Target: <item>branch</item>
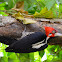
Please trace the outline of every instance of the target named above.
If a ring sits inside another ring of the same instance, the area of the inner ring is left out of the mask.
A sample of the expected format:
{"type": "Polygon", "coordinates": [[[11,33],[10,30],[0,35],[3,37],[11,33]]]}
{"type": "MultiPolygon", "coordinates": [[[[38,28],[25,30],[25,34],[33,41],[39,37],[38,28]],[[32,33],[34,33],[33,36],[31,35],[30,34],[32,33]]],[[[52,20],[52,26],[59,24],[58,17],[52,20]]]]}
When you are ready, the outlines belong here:
{"type": "MultiPolygon", "coordinates": [[[[43,25],[44,26],[49,26],[55,28],[58,32],[62,33],[62,21],[59,21],[60,20],[62,19],[34,19],[38,21],[37,23],[33,24],[23,25],[25,24],[21,23],[14,18],[13,18],[9,16],[5,17],[6,16],[0,16],[0,36],[3,36],[15,38],[18,39],[16,38],[21,38],[23,30],[24,31],[25,30],[27,32],[35,32],[40,31],[45,32],[44,29],[43,25]],[[53,20],[53,24],[52,22],[53,20]],[[26,28],[26,30],[24,29],[26,28]],[[48,20],[48,21],[47,22],[47,20],[48,20]],[[56,21],[55,22],[55,20],[56,20],[56,21]],[[59,22],[60,22],[60,23],[59,24],[59,22]],[[58,21],[57,21],[57,20],[58,20],[58,21]]],[[[57,45],[62,45],[62,37],[56,37],[58,38],[54,38],[49,40],[50,42],[49,43],[50,45],[55,44],[53,45],[59,44],[57,45]]]]}

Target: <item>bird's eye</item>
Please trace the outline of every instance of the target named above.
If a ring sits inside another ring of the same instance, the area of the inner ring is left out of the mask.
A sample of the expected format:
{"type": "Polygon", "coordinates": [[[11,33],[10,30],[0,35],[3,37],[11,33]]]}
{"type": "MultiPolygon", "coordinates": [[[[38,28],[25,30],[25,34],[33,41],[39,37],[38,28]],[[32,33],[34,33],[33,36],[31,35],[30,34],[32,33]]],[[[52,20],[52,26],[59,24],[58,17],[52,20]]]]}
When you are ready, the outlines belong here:
{"type": "Polygon", "coordinates": [[[52,32],[53,34],[57,32],[55,31],[54,29],[52,32]]]}

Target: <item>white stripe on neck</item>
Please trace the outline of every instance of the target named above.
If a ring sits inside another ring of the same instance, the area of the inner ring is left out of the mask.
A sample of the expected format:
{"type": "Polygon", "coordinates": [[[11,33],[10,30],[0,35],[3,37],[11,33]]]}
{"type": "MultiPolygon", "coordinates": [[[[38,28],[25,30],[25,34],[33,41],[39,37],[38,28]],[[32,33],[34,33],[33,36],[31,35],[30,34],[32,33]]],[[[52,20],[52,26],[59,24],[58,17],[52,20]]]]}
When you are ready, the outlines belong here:
{"type": "Polygon", "coordinates": [[[51,37],[47,37],[45,43],[43,43],[45,39],[43,41],[33,44],[32,43],[32,48],[34,48],[39,49],[40,47],[45,45],[46,43],[47,45],[47,40],[51,37]]]}

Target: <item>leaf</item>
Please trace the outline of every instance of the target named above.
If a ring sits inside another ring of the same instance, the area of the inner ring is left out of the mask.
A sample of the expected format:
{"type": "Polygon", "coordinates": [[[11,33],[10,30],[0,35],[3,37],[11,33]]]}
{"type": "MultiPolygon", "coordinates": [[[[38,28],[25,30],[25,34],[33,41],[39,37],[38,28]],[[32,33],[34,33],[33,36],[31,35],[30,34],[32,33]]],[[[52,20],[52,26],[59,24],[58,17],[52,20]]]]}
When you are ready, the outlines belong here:
{"type": "Polygon", "coordinates": [[[37,12],[35,12],[34,15],[34,17],[41,17],[41,14],[37,12]]]}
{"type": "Polygon", "coordinates": [[[33,61],[38,62],[39,62],[39,53],[37,52],[34,53],[34,58],[35,60],[33,61]]]}
{"type": "Polygon", "coordinates": [[[59,50],[59,56],[61,60],[62,58],[62,49],[60,52],[59,50]]]}
{"type": "Polygon", "coordinates": [[[61,12],[62,14],[62,4],[60,4],[59,7],[59,12],[61,12]]]}
{"type": "Polygon", "coordinates": [[[42,17],[47,18],[53,18],[54,16],[52,11],[47,9],[45,6],[40,12],[40,15],[41,13],[42,17]]]}
{"type": "Polygon", "coordinates": [[[2,12],[0,12],[0,14],[4,16],[8,16],[6,13],[2,12]]]}
{"type": "Polygon", "coordinates": [[[36,23],[36,21],[31,19],[24,18],[23,23],[24,24],[31,24],[36,23]]]}
{"type": "Polygon", "coordinates": [[[29,53],[29,57],[31,62],[34,62],[34,51],[33,53],[29,53]]]}
{"type": "Polygon", "coordinates": [[[12,53],[12,54],[8,56],[8,61],[11,62],[20,62],[18,56],[17,57],[16,53],[12,53]]]}
{"type": "Polygon", "coordinates": [[[48,12],[48,10],[45,6],[40,12],[40,14],[46,14],[44,13],[48,12]]]}
{"type": "Polygon", "coordinates": [[[0,7],[0,10],[5,10],[4,7],[0,7]]]}
{"type": "Polygon", "coordinates": [[[19,12],[12,15],[12,16],[16,18],[16,19],[23,20],[24,20],[24,19],[23,15],[19,12]]]}
{"type": "Polygon", "coordinates": [[[13,15],[17,13],[15,10],[6,10],[6,13],[10,15],[13,15]]]}
{"type": "Polygon", "coordinates": [[[48,9],[49,10],[52,8],[55,3],[55,0],[48,0],[48,2],[46,2],[46,6],[48,9]]]}
{"type": "Polygon", "coordinates": [[[36,10],[32,7],[28,8],[28,10],[29,13],[34,13],[35,11],[36,10]]]}
{"type": "Polygon", "coordinates": [[[52,11],[50,10],[46,13],[45,14],[45,18],[53,18],[54,17],[52,11]]]}
{"type": "Polygon", "coordinates": [[[4,56],[5,57],[2,57],[0,62],[8,62],[8,57],[4,56]]]}
{"type": "Polygon", "coordinates": [[[19,57],[21,61],[22,62],[30,62],[32,60],[28,57],[30,57],[29,54],[30,53],[21,53],[20,52],[19,57]]]}
{"type": "Polygon", "coordinates": [[[2,7],[6,6],[6,2],[2,3],[1,2],[0,7],[2,7]]]}
{"type": "Polygon", "coordinates": [[[11,15],[17,19],[19,19],[19,21],[23,21],[23,24],[29,24],[36,23],[36,21],[31,19],[24,18],[24,17],[19,11],[18,13],[11,15]]]}
{"type": "Polygon", "coordinates": [[[44,50],[40,51],[39,50],[39,54],[41,58],[42,58],[45,52],[44,50]]]}
{"type": "Polygon", "coordinates": [[[8,52],[7,56],[9,56],[13,54],[13,52],[8,52]]]}
{"type": "Polygon", "coordinates": [[[14,4],[13,0],[8,0],[8,9],[10,9],[14,7],[15,3],[14,4]]]}
{"type": "Polygon", "coordinates": [[[16,8],[20,9],[24,9],[24,1],[21,1],[17,2],[15,6],[16,6],[16,8]]]}
{"type": "Polygon", "coordinates": [[[52,11],[47,9],[45,6],[40,12],[41,13],[35,12],[34,16],[37,17],[48,18],[53,18],[54,16],[52,11]]]}
{"type": "Polygon", "coordinates": [[[28,11],[26,11],[22,9],[15,9],[13,8],[11,9],[21,13],[28,14],[28,11]]]}
{"type": "Polygon", "coordinates": [[[25,11],[24,8],[24,1],[20,1],[16,3],[13,9],[12,7],[12,10],[14,10],[18,12],[25,13],[23,14],[28,14],[28,11],[25,11]]]}

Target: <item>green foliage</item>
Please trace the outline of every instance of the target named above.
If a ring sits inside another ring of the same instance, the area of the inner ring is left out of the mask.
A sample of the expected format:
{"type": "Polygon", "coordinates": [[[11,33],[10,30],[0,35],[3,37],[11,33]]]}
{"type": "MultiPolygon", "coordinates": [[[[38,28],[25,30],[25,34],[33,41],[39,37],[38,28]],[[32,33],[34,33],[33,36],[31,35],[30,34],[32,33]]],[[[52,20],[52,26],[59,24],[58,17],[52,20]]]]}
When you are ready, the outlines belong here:
{"type": "Polygon", "coordinates": [[[14,7],[15,3],[14,4],[13,0],[8,0],[8,8],[6,9],[12,9],[10,8],[14,7]]]}
{"type": "Polygon", "coordinates": [[[62,0],[60,0],[59,1],[62,5],[62,0]]]}
{"type": "Polygon", "coordinates": [[[52,1],[48,0],[46,3],[46,6],[48,9],[49,10],[52,8],[55,3],[55,0],[50,0],[52,1]]]}
{"type": "Polygon", "coordinates": [[[6,2],[2,3],[0,5],[0,15],[8,16],[4,13],[6,2]]]}
{"type": "Polygon", "coordinates": [[[54,16],[52,11],[47,9],[45,6],[40,12],[41,13],[35,12],[34,16],[36,17],[47,18],[53,18],[54,16]]]}
{"type": "MultiPolygon", "coordinates": [[[[6,53],[4,49],[8,46],[0,43],[0,52],[2,52],[3,54],[3,56],[0,55],[0,62],[41,62],[42,58],[45,52],[47,57],[47,60],[43,61],[44,62],[59,62],[60,61],[61,62],[62,60],[62,48],[61,47],[57,45],[54,45],[50,46],[49,44],[48,48],[47,48],[44,50],[36,52],[30,53],[17,53],[7,52],[6,53]]],[[[0,53],[0,54],[1,54],[2,53],[0,53]]]]}
{"type": "Polygon", "coordinates": [[[57,45],[53,45],[51,46],[49,45],[47,49],[45,51],[47,56],[47,60],[44,62],[50,62],[59,61],[57,60],[62,61],[62,56],[61,58],[62,54],[62,48],[61,47],[57,45]]]}
{"type": "MultiPolygon", "coordinates": [[[[24,1],[24,9],[29,12],[29,14],[34,14],[35,12],[40,12],[45,6],[48,9],[48,11],[51,10],[53,12],[54,17],[52,17],[52,18],[62,18],[62,9],[61,8],[62,8],[62,0],[59,0],[60,3],[59,3],[59,6],[58,6],[57,0],[2,0],[0,2],[5,2],[9,4],[4,4],[4,3],[1,4],[0,5],[1,8],[0,8],[0,10],[5,10],[6,9],[8,10],[9,9],[13,8],[15,6],[16,2],[19,2],[19,1],[24,1]],[[4,5],[3,4],[4,4],[4,5]]],[[[51,17],[49,17],[50,16],[49,14],[45,14],[48,15],[47,17],[44,18],[51,18],[51,17]]],[[[2,12],[1,14],[5,15],[2,12]]],[[[38,16],[39,17],[39,15],[36,16],[37,17],[38,16]]],[[[47,12],[50,13],[50,12],[47,12]]],[[[44,17],[44,16],[43,16],[44,17]]]]}
{"type": "Polygon", "coordinates": [[[36,12],[35,11],[34,16],[39,18],[39,17],[43,16],[38,12],[36,12]]]}
{"type": "Polygon", "coordinates": [[[29,13],[34,13],[35,11],[36,10],[32,7],[31,6],[28,10],[29,13]]]}
{"type": "Polygon", "coordinates": [[[0,2],[6,2],[4,0],[0,0],[0,2]]]}
{"type": "Polygon", "coordinates": [[[45,51],[43,50],[41,51],[39,51],[40,60],[42,58],[45,53],[45,51]]]}

